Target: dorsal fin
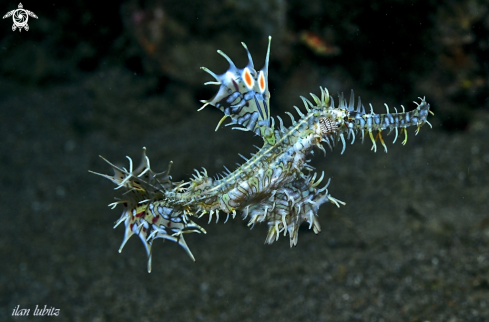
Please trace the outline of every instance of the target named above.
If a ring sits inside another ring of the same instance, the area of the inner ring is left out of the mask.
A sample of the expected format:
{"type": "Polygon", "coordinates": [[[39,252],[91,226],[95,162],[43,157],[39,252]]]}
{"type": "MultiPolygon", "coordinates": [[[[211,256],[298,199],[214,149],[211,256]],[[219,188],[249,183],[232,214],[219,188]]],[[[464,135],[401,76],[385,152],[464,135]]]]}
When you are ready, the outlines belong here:
{"type": "Polygon", "coordinates": [[[218,125],[216,130],[225,118],[230,117],[232,122],[226,125],[234,124],[238,124],[244,127],[243,130],[253,131],[257,134],[262,135],[264,129],[260,130],[260,128],[270,128],[270,108],[269,106],[270,94],[268,87],[268,70],[271,39],[269,35],[269,43],[264,67],[258,71],[255,70],[251,54],[250,54],[246,45],[242,43],[248,55],[248,65],[242,69],[238,69],[230,58],[220,50],[216,51],[229,62],[230,66],[228,70],[222,75],[217,75],[205,67],[200,67],[205,71],[215,78],[216,82],[208,82],[204,85],[212,84],[220,86],[218,92],[214,98],[210,100],[202,100],[203,105],[201,109],[208,105],[214,106],[221,110],[225,115],[218,125]]]}

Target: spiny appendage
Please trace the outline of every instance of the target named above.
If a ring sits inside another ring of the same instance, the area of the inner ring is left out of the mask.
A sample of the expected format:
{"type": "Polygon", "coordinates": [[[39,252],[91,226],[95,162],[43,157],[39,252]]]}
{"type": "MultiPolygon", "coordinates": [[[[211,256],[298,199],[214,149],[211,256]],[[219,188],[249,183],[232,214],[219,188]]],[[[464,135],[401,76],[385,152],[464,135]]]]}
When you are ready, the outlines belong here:
{"type": "MultiPolygon", "coordinates": [[[[320,87],[321,95],[321,99],[311,92],[310,94],[313,99],[314,103],[313,103],[306,98],[301,96],[301,98],[308,113],[312,112],[318,118],[315,118],[320,135],[320,142],[328,145],[331,150],[335,147],[337,142],[342,142],[343,146],[341,153],[342,155],[346,148],[345,134],[348,140],[352,135],[352,144],[354,143],[355,137],[355,130],[352,123],[347,122],[350,110],[354,110],[353,105],[353,100],[350,100],[350,109],[346,103],[342,103],[344,99],[342,94],[339,95],[340,106],[336,107],[333,97],[331,97],[327,89],[320,87]]],[[[322,145],[322,144],[315,145],[325,153],[326,156],[326,151],[322,145]]],[[[303,118],[304,116],[298,107],[294,106],[300,116],[303,118]]],[[[291,118],[294,126],[296,123],[291,113],[286,112],[291,118]]],[[[362,106],[359,97],[359,107],[362,106]]]]}
{"type": "Polygon", "coordinates": [[[204,229],[188,218],[193,214],[188,206],[176,205],[166,197],[166,193],[179,191],[183,190],[184,182],[172,183],[169,173],[172,165],[171,161],[166,172],[154,173],[150,167],[149,159],[146,155],[146,150],[144,147],[142,161],[138,168],[134,170],[132,161],[129,157],[129,170],[114,165],[102,157],[113,168],[115,173],[111,176],[89,171],[106,178],[118,185],[115,189],[125,188],[124,198],[108,205],[113,209],[120,203],[124,208],[121,216],[113,228],[124,222],[125,226],[125,235],[119,250],[120,253],[131,236],[135,234],[139,236],[145,247],[148,257],[148,272],[151,272],[152,249],[153,241],[158,238],[167,239],[176,242],[183,247],[191,259],[195,261],[194,257],[186,243],[183,234],[195,232],[200,233],[206,233],[204,229]]]}
{"type": "Polygon", "coordinates": [[[277,240],[283,231],[284,236],[289,235],[291,247],[296,245],[298,240],[298,230],[301,223],[305,222],[309,223],[309,229],[313,229],[316,234],[320,232],[320,225],[317,219],[317,214],[320,206],[324,203],[329,201],[338,206],[345,203],[331,196],[328,192],[327,188],[329,185],[330,179],[323,188],[319,189],[317,187],[324,178],[324,172],[321,177],[316,181],[316,174],[313,176],[305,176],[288,184],[272,193],[268,200],[247,207],[244,212],[244,218],[250,217],[248,225],[252,227],[257,223],[262,222],[267,222],[269,226],[269,231],[265,243],[270,244],[277,240]]]}
{"type": "Polygon", "coordinates": [[[405,138],[401,144],[405,145],[407,141],[407,127],[413,126],[417,127],[415,134],[417,135],[422,125],[426,123],[431,126],[427,119],[429,113],[434,114],[430,110],[430,105],[426,102],[425,98],[418,98],[422,101],[420,103],[413,101],[418,106],[410,111],[406,112],[404,106],[401,105],[403,111],[399,113],[394,106],[395,113],[390,113],[387,104],[384,104],[387,112],[384,114],[375,114],[371,104],[369,104],[371,112],[370,114],[365,113],[365,109],[361,102],[360,96],[358,99],[357,108],[354,107],[354,95],[352,90],[349,104],[341,93],[339,96],[339,104],[338,109],[343,110],[347,110],[347,118],[344,123],[343,132],[348,133],[348,139],[352,134],[352,144],[355,139],[355,133],[360,133],[362,137],[362,144],[367,133],[373,145],[371,150],[377,151],[376,141],[379,139],[386,153],[387,149],[382,134],[382,130],[389,129],[388,135],[395,129],[395,137],[393,143],[396,142],[398,135],[398,129],[405,134],[405,138]]]}

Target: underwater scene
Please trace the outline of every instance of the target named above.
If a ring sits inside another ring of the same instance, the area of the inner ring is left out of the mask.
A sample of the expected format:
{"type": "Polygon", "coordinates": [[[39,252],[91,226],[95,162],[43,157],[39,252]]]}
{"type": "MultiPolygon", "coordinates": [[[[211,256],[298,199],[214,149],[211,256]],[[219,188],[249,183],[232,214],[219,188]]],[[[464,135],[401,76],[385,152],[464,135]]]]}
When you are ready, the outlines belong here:
{"type": "Polygon", "coordinates": [[[426,1],[234,0],[224,1],[152,0],[150,1],[2,2],[0,30],[0,179],[2,198],[0,237],[0,321],[298,321],[489,321],[489,55],[489,4],[487,0],[426,1]]]}

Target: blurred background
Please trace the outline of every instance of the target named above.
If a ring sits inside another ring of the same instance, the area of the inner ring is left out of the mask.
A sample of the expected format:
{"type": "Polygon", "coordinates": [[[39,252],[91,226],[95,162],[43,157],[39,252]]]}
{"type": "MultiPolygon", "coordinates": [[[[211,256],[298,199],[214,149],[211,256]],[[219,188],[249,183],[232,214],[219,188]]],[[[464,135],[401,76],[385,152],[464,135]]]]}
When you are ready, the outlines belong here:
{"type": "MultiPolygon", "coordinates": [[[[205,1],[167,0],[163,1],[124,1],[22,2],[24,8],[35,13],[39,19],[28,17],[29,30],[12,31],[12,16],[0,20],[0,180],[2,199],[0,239],[0,321],[13,319],[12,310],[16,307],[31,309],[30,320],[44,319],[32,316],[35,305],[60,308],[59,320],[76,321],[191,320],[214,321],[484,321],[489,319],[489,217],[488,213],[489,127],[489,0],[432,1],[299,1],[295,0],[205,1]],[[248,60],[240,41],[247,43],[257,68],[263,66],[269,34],[272,38],[269,77],[272,115],[281,115],[302,103],[299,96],[319,92],[319,86],[327,87],[331,94],[353,90],[378,113],[384,112],[383,103],[413,109],[412,101],[425,96],[435,114],[416,138],[411,130],[407,145],[389,145],[389,154],[370,152],[370,144],[348,146],[344,155],[335,151],[315,156],[314,167],[332,177],[330,193],[348,205],[339,209],[327,204],[320,211],[321,234],[316,236],[305,228],[301,233],[298,246],[289,250],[287,237],[270,246],[263,245],[267,227],[255,227],[251,232],[239,217],[232,222],[207,225],[205,218],[199,221],[209,233],[186,238],[198,262],[193,263],[175,243],[156,243],[151,274],[146,273],[146,259],[141,242],[131,240],[120,256],[117,252],[124,229],[111,229],[120,212],[106,207],[117,194],[109,181],[88,174],[87,170],[111,173],[99,154],[120,165],[128,154],[136,161],[145,145],[155,171],[163,171],[173,159],[173,180],[186,180],[194,168],[206,167],[211,175],[239,161],[238,153],[247,154],[262,142],[255,136],[226,128],[213,132],[221,114],[211,106],[198,113],[199,100],[212,98],[217,87],[202,85],[212,77],[199,69],[203,65],[220,75],[229,65],[215,50],[221,49],[241,68],[248,60]]],[[[18,8],[18,2],[4,1],[0,4],[1,15],[18,8]]]]}

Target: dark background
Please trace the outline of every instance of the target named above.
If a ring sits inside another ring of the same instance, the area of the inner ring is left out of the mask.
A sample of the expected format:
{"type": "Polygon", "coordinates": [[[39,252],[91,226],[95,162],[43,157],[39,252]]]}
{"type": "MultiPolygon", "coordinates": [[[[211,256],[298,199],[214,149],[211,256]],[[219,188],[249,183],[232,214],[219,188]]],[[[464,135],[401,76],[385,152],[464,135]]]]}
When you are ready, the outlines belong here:
{"type": "MultiPolygon", "coordinates": [[[[196,321],[486,321],[489,317],[489,255],[488,174],[489,1],[287,1],[283,0],[207,1],[48,2],[23,2],[24,8],[34,12],[39,19],[29,18],[30,31],[11,31],[12,18],[0,20],[0,182],[2,206],[0,232],[0,321],[9,320],[16,305],[33,311],[36,305],[60,308],[58,320],[81,321],[196,321]],[[268,34],[273,37],[269,70],[272,114],[282,116],[311,92],[319,95],[319,86],[327,87],[331,93],[355,91],[380,114],[384,105],[413,108],[412,100],[425,96],[435,114],[417,137],[411,129],[407,145],[391,144],[392,137],[387,137],[389,152],[370,152],[370,143],[348,146],[343,156],[337,151],[316,154],[313,165],[332,179],[330,194],[348,203],[346,207],[323,206],[320,211],[321,235],[301,228],[298,246],[290,250],[287,237],[270,246],[263,244],[267,228],[263,225],[249,231],[242,219],[208,225],[205,217],[198,221],[208,231],[207,235],[190,235],[186,239],[198,262],[193,263],[176,243],[155,242],[152,274],[147,274],[144,247],[134,237],[118,255],[124,228],[111,229],[120,212],[106,207],[118,193],[107,180],[88,174],[87,169],[105,173],[112,171],[97,155],[122,165],[127,154],[137,162],[143,146],[147,147],[153,170],[162,172],[173,159],[173,180],[187,180],[194,168],[206,167],[211,175],[240,161],[237,153],[250,154],[261,139],[225,127],[214,133],[221,112],[209,107],[198,113],[199,100],[211,98],[217,88],[202,85],[211,78],[198,67],[205,66],[219,74],[225,71],[228,63],[215,51],[220,48],[241,67],[246,64],[246,53],[239,42],[246,42],[259,69],[265,58],[268,34]]],[[[17,8],[17,2],[1,2],[1,15],[17,8]]]]}

